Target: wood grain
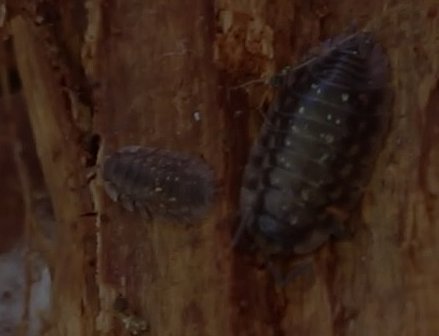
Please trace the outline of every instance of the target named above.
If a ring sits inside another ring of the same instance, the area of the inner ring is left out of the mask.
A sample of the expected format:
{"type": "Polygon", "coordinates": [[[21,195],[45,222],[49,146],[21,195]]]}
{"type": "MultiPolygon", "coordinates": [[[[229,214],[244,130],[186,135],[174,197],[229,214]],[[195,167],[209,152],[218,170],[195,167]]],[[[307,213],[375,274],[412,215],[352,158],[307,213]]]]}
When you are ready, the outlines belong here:
{"type": "Polygon", "coordinates": [[[412,1],[396,4],[371,1],[360,5],[346,0],[330,3],[319,1],[253,0],[181,1],[91,0],[86,3],[76,2],[76,11],[68,11],[64,4],[51,2],[57,19],[54,24],[49,19],[36,26],[32,11],[17,13],[11,24],[17,58],[38,153],[61,231],[56,251],[54,335],[128,335],[126,320],[131,315],[147,323],[150,335],[253,335],[342,335],[359,336],[376,335],[439,335],[439,305],[435,295],[439,288],[439,274],[436,266],[439,253],[438,198],[439,152],[436,147],[439,131],[437,108],[439,101],[439,29],[438,8],[434,0],[412,1]],[[242,170],[248,151],[261,123],[261,114],[271,95],[271,89],[259,81],[289,64],[293,64],[320,40],[338,33],[347,27],[355,19],[372,30],[383,43],[391,60],[395,98],[391,131],[359,214],[353,224],[357,232],[351,241],[332,242],[308,258],[314,270],[281,288],[276,286],[258,258],[231,249],[231,232],[236,224],[238,195],[242,170]],[[186,227],[163,222],[148,223],[112,203],[103,192],[99,176],[90,183],[86,177],[96,153],[86,145],[91,138],[101,140],[97,162],[98,167],[104,156],[126,145],[146,145],[187,151],[202,155],[215,169],[219,185],[219,197],[209,219],[186,227]],[[113,303],[119,294],[125,298],[128,306],[119,313],[114,312],[113,303]],[[60,27],[54,39],[53,26],[60,27]],[[72,12],[79,16],[77,21],[71,19],[72,12]],[[56,54],[48,52],[54,46],[56,54]]]}

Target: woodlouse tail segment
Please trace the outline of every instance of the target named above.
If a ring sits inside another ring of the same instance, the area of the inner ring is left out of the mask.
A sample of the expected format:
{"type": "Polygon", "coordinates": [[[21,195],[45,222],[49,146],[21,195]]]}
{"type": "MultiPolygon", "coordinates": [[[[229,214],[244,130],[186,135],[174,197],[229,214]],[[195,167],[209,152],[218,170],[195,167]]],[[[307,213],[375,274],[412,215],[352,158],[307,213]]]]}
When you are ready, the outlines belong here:
{"type": "Polygon", "coordinates": [[[276,286],[280,287],[284,287],[293,282],[304,276],[309,275],[314,276],[314,268],[312,260],[306,259],[287,266],[286,272],[284,265],[282,265],[280,261],[275,263],[269,259],[266,263],[266,268],[273,278],[276,286]]]}
{"type": "Polygon", "coordinates": [[[370,53],[369,60],[370,77],[368,83],[367,82],[369,89],[380,89],[384,88],[389,85],[390,81],[390,66],[388,58],[383,49],[380,45],[376,44],[375,43],[370,53]]]}
{"type": "Polygon", "coordinates": [[[327,241],[331,234],[328,230],[318,229],[314,229],[310,234],[310,235],[307,239],[300,243],[296,243],[294,247],[294,253],[299,255],[303,255],[308,254],[316,250],[320,247],[327,241]]]}

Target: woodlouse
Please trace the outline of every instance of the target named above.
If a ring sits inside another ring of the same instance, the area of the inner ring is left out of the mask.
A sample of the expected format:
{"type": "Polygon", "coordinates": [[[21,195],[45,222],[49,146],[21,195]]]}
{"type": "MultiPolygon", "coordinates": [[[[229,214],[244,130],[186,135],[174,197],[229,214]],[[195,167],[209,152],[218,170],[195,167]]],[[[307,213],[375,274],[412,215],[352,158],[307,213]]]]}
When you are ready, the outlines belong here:
{"type": "Polygon", "coordinates": [[[199,217],[205,213],[212,201],[215,190],[213,172],[203,159],[184,153],[151,147],[127,146],[117,151],[105,159],[103,166],[102,175],[106,192],[115,201],[120,201],[123,206],[130,211],[139,210],[146,218],[151,218],[155,215],[186,221],[190,219],[199,217]]]}
{"type": "Polygon", "coordinates": [[[323,55],[311,59],[295,69],[285,71],[276,77],[277,97],[271,104],[260,134],[250,153],[243,177],[240,200],[241,227],[251,235],[257,243],[271,253],[291,252],[301,254],[313,251],[345,227],[345,223],[360,198],[369,178],[389,121],[386,101],[389,96],[389,66],[386,55],[370,33],[359,32],[341,37],[331,42],[323,42],[323,55]]]}

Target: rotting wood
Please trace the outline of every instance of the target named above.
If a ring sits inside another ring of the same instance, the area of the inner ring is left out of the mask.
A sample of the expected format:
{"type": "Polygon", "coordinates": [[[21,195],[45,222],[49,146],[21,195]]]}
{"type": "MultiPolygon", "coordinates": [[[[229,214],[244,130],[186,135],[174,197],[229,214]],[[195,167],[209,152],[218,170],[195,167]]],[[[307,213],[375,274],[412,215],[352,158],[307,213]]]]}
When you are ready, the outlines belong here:
{"type": "Polygon", "coordinates": [[[55,299],[53,307],[56,313],[54,320],[58,322],[53,326],[53,335],[93,335],[97,305],[94,295],[95,281],[94,269],[90,269],[86,254],[88,244],[94,245],[94,219],[83,218],[82,214],[92,212],[91,197],[86,193],[83,154],[75,140],[75,130],[72,124],[70,112],[66,107],[63,93],[55,74],[47,60],[45,52],[36,35],[32,25],[18,16],[11,23],[17,62],[21,77],[37,151],[54,208],[56,220],[59,225],[56,250],[57,257],[53,275],[55,299]]]}
{"type": "Polygon", "coordinates": [[[207,221],[188,228],[162,223],[146,224],[134,215],[128,214],[106,198],[98,184],[93,184],[91,195],[86,182],[86,170],[81,163],[81,146],[76,143],[75,126],[58,82],[32,25],[21,18],[14,19],[12,26],[17,56],[38,151],[61,230],[57,252],[55,284],[57,318],[54,322],[55,335],[123,335],[123,322],[114,318],[112,303],[119,293],[126,298],[133,313],[145,319],[152,335],[382,335],[433,336],[439,333],[438,304],[435,297],[439,284],[436,268],[438,249],[438,182],[439,153],[436,149],[438,123],[434,108],[438,104],[439,54],[438,8],[434,0],[406,1],[407,10],[397,9],[392,13],[392,5],[376,1],[359,4],[344,0],[330,5],[315,1],[308,5],[290,1],[217,1],[209,5],[204,1],[110,1],[104,2],[88,1],[88,28],[81,55],[95,109],[93,130],[103,139],[100,157],[124,145],[137,144],[187,150],[203,154],[216,169],[221,186],[217,207],[207,221]],[[374,18],[372,28],[388,50],[392,65],[395,102],[392,129],[356,223],[359,231],[351,241],[330,243],[311,257],[316,271],[280,289],[275,287],[266,271],[259,268],[256,261],[230,249],[230,232],[236,213],[241,170],[250,144],[258,128],[261,98],[269,89],[263,85],[230,88],[261,77],[295,61],[322,38],[338,33],[351,23],[354,15],[364,24],[374,18]],[[88,264],[95,253],[97,258],[98,275],[88,264]],[[98,218],[80,218],[81,213],[99,212],[98,218]]]}

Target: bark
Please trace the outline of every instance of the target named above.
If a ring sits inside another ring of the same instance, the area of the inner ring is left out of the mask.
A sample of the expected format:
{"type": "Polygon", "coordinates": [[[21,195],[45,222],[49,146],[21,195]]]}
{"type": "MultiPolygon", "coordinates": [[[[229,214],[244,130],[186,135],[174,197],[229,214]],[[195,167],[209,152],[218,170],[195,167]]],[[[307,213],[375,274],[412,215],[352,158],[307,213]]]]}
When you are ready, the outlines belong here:
{"type": "Polygon", "coordinates": [[[434,144],[438,141],[439,120],[436,107],[439,102],[439,22],[435,0],[411,1],[395,5],[372,0],[362,4],[345,0],[332,4],[321,1],[249,1],[157,0],[144,2],[132,0],[58,2],[49,0],[37,2],[20,1],[9,4],[9,23],[35,145],[57,224],[57,239],[53,249],[54,313],[49,335],[122,335],[136,332],[152,335],[435,335],[439,333],[439,305],[435,297],[439,285],[436,258],[439,252],[438,199],[439,152],[434,144]],[[392,128],[354,224],[356,234],[350,241],[332,242],[307,258],[314,270],[280,288],[275,286],[269,272],[260,266],[258,258],[231,249],[231,233],[236,223],[240,180],[248,150],[261,122],[260,113],[271,97],[271,89],[259,80],[296,61],[322,39],[341,33],[354,19],[374,32],[384,44],[391,61],[395,98],[392,128]],[[92,172],[101,165],[103,157],[122,146],[133,144],[161,147],[201,154],[214,167],[219,185],[218,196],[209,218],[188,227],[157,221],[149,223],[112,202],[103,192],[99,174],[94,178],[92,172]]]}

